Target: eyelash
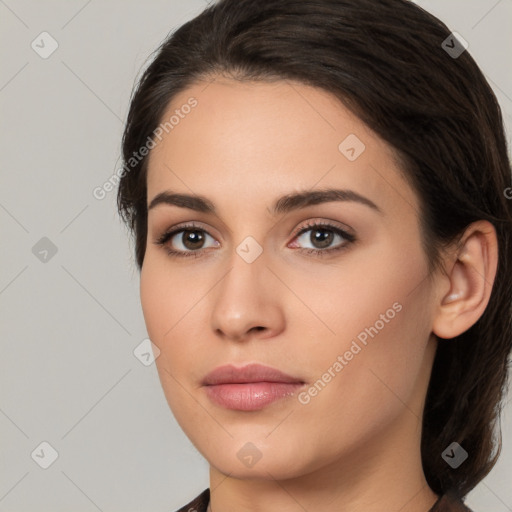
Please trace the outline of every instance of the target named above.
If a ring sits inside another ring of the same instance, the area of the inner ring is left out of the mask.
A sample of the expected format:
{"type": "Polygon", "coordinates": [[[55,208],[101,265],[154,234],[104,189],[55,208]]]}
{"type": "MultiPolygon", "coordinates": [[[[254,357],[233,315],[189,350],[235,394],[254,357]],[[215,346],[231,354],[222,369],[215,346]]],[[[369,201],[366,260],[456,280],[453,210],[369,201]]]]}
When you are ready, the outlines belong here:
{"type": "MultiPolygon", "coordinates": [[[[345,242],[333,248],[327,249],[296,249],[302,252],[316,256],[321,257],[346,249],[348,245],[352,244],[356,241],[356,237],[334,225],[328,223],[318,222],[311,222],[302,227],[294,236],[293,239],[300,237],[305,232],[319,228],[325,231],[331,231],[345,239],[345,242]]],[[[157,239],[153,242],[159,246],[164,246],[175,235],[181,232],[190,231],[201,231],[211,236],[207,231],[192,223],[189,223],[165,232],[157,239]]],[[[192,251],[178,251],[165,247],[169,256],[174,257],[199,257],[204,249],[192,251]]]]}

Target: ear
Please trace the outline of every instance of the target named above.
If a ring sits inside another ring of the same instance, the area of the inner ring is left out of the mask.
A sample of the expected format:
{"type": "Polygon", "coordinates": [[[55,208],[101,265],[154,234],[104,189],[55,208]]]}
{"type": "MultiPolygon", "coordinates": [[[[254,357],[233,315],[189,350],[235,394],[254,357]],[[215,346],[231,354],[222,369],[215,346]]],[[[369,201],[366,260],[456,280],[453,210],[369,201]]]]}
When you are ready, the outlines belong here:
{"type": "Polygon", "coordinates": [[[432,330],[438,337],[447,339],[455,337],[463,333],[476,323],[485,310],[489,301],[496,273],[498,260],[498,248],[496,232],[494,226],[488,221],[481,220],[471,224],[466,230],[457,247],[455,253],[452,252],[445,266],[446,273],[439,286],[438,303],[436,307],[432,330]]]}

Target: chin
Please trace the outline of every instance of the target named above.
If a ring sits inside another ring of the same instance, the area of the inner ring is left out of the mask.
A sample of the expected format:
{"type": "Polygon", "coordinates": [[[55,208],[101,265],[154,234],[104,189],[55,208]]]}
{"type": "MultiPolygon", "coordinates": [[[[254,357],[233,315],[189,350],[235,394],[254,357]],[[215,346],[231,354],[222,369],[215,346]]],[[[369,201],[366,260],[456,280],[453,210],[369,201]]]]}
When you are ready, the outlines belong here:
{"type": "Polygon", "coordinates": [[[243,440],[231,439],[214,447],[210,445],[203,450],[201,444],[196,446],[208,463],[222,473],[231,477],[241,479],[284,480],[298,477],[312,470],[312,464],[307,463],[304,452],[291,445],[287,447],[282,445],[277,439],[275,445],[262,437],[261,443],[256,437],[253,443],[246,436],[243,440]]]}

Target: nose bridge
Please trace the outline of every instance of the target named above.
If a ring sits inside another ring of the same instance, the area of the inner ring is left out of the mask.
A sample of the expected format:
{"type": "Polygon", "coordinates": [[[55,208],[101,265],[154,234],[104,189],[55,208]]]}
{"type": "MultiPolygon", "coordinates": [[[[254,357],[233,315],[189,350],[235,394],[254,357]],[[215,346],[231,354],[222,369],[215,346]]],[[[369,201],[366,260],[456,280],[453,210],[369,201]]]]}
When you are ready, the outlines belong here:
{"type": "Polygon", "coordinates": [[[278,299],[275,293],[270,293],[272,287],[268,281],[273,277],[267,266],[268,260],[261,245],[252,237],[246,237],[234,248],[228,263],[229,269],[220,282],[213,300],[212,317],[212,329],[229,337],[238,338],[242,337],[250,330],[255,327],[264,327],[273,331],[278,328],[277,324],[281,316],[279,309],[278,299]]]}

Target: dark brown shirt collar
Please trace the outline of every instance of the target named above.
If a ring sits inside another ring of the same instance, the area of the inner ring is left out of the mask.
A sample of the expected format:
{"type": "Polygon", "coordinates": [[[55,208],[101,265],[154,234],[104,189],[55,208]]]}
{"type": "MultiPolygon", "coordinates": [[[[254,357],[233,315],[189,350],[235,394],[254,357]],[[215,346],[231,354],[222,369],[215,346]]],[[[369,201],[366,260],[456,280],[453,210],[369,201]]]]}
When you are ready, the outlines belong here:
{"type": "MultiPolygon", "coordinates": [[[[472,512],[471,509],[467,508],[454,491],[449,491],[440,497],[428,512],[472,512]]],[[[206,512],[210,497],[210,490],[208,487],[192,501],[175,512],[206,512]]]]}

